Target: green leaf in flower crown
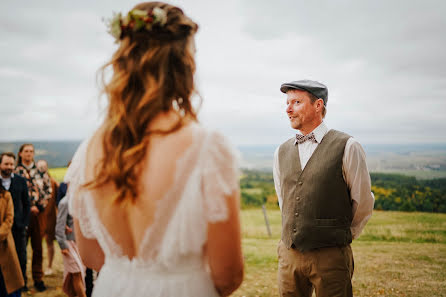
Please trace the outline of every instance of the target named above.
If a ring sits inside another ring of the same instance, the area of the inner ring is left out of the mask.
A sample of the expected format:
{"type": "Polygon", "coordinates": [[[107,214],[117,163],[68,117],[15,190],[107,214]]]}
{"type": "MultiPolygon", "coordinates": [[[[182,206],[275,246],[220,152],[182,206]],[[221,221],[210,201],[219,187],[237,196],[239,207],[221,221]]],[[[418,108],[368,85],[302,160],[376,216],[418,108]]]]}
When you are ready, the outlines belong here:
{"type": "Polygon", "coordinates": [[[110,34],[117,40],[120,38],[121,34],[121,20],[122,16],[121,13],[113,13],[113,17],[112,18],[107,20],[106,25],[108,28],[108,33],[110,34]]]}
{"type": "Polygon", "coordinates": [[[113,23],[110,29],[110,33],[115,39],[119,39],[121,35],[122,32],[120,23],[118,22],[114,22],[116,23],[113,23]]]}
{"type": "Polygon", "coordinates": [[[145,26],[145,22],[141,19],[137,18],[139,19],[135,19],[135,24],[133,30],[136,31],[140,29],[145,26]]]}

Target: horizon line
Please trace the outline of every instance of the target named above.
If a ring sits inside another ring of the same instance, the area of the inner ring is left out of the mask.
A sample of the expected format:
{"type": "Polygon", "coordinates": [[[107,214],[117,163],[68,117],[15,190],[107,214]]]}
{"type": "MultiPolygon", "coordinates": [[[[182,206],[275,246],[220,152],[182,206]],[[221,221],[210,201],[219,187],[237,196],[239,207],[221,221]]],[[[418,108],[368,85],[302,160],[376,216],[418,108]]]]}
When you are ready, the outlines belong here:
{"type": "MultiPolygon", "coordinates": [[[[41,139],[29,139],[25,140],[21,139],[17,140],[0,140],[0,144],[19,144],[37,142],[57,143],[70,142],[80,142],[85,139],[59,139],[55,140],[41,139]]],[[[441,142],[361,142],[361,145],[419,145],[446,145],[446,141],[441,142]]],[[[256,143],[246,144],[232,143],[238,147],[261,146],[277,146],[282,143],[256,143]]]]}

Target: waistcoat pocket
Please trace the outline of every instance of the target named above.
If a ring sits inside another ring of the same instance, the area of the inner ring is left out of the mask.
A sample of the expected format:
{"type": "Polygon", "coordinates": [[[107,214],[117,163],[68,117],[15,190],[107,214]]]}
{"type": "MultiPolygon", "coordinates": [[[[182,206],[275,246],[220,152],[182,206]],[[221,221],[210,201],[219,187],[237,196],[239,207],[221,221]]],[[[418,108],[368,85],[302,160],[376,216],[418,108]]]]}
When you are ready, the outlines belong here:
{"type": "Polygon", "coordinates": [[[316,226],[323,227],[329,227],[338,226],[339,224],[338,219],[316,219],[316,226]]]}

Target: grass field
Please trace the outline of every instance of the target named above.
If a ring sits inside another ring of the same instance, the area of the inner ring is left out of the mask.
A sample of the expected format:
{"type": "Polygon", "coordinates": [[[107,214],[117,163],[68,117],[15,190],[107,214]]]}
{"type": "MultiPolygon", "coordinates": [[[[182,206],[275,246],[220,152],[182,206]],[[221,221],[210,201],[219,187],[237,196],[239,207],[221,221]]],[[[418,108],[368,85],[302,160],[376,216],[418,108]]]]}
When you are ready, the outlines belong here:
{"type": "MultiPolygon", "coordinates": [[[[355,270],[353,282],[355,296],[446,296],[446,214],[407,213],[375,211],[369,223],[366,227],[361,237],[352,244],[355,261],[355,270]]],[[[276,210],[268,210],[268,215],[271,226],[272,238],[268,237],[261,209],[251,209],[242,211],[243,229],[243,245],[246,262],[246,269],[245,280],[241,287],[233,296],[278,296],[276,279],[277,269],[276,247],[280,237],[281,224],[280,212],[276,210]]]]}
{"type": "Polygon", "coordinates": [[[51,168],[49,169],[50,175],[54,178],[59,182],[62,182],[64,177],[67,170],[67,167],[63,167],[59,168],[51,168]]]}
{"type": "MultiPolygon", "coordinates": [[[[352,244],[355,261],[355,269],[353,283],[355,296],[384,296],[388,297],[401,296],[409,297],[442,296],[446,297],[446,214],[412,213],[375,211],[361,237],[352,244]]],[[[281,222],[280,213],[277,209],[268,209],[268,217],[271,225],[272,237],[268,237],[261,209],[248,209],[242,211],[243,247],[245,259],[245,280],[240,288],[232,296],[278,296],[276,279],[277,267],[276,247],[280,237],[281,222]]],[[[36,296],[65,296],[60,288],[62,280],[62,263],[59,249],[57,247],[55,264],[56,272],[55,276],[46,276],[44,279],[50,289],[43,293],[29,293],[36,296]]]]}

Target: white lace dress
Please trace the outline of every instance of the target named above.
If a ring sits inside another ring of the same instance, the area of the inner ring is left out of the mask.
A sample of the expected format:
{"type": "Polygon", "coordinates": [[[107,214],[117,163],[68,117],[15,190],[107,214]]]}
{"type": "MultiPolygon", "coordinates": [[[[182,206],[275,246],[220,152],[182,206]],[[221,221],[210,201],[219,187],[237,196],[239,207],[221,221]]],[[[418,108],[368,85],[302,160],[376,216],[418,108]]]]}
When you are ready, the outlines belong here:
{"type": "Polygon", "coordinates": [[[81,232],[87,238],[93,238],[97,240],[105,255],[105,262],[96,281],[93,293],[94,297],[132,296],[141,297],[182,296],[187,297],[210,296],[218,296],[210,276],[207,262],[203,253],[203,247],[207,239],[207,223],[227,220],[228,212],[224,196],[233,192],[238,186],[238,171],[236,153],[225,138],[220,134],[206,130],[197,124],[193,126],[193,143],[177,162],[175,181],[165,196],[158,202],[154,222],[147,229],[143,240],[139,248],[138,257],[131,259],[127,257],[101,222],[94,201],[89,192],[78,188],[85,182],[85,162],[88,139],[81,144],[76,152],[65,178],[65,181],[70,183],[68,194],[70,203],[69,208],[72,215],[79,220],[81,232]]]}

